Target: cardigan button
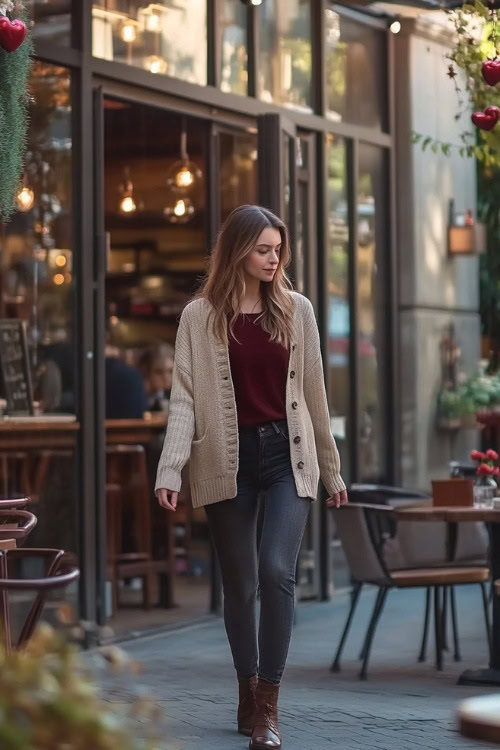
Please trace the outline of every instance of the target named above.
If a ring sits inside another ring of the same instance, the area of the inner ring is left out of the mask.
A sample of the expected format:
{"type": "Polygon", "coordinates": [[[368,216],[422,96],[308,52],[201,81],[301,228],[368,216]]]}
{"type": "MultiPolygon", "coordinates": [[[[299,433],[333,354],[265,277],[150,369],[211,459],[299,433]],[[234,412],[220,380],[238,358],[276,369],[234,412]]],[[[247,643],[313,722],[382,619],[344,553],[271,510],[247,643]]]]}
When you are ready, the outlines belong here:
{"type": "Polygon", "coordinates": [[[300,436],[296,436],[294,439],[294,443],[297,444],[301,442],[301,438],[300,436]]]}
{"type": "Polygon", "coordinates": [[[297,463],[297,467],[300,469],[303,469],[304,467],[304,462],[300,461],[297,463]]]}
{"type": "Polygon", "coordinates": [[[297,409],[298,405],[299,404],[295,401],[293,401],[291,407],[292,405],[292,409],[297,409]]]}
{"type": "Polygon", "coordinates": [[[222,379],[227,380],[228,380],[228,376],[226,376],[222,379]]]}
{"type": "Polygon", "coordinates": [[[290,378],[292,378],[292,380],[295,376],[295,371],[292,370],[290,373],[290,378]]]}
{"type": "Polygon", "coordinates": [[[293,346],[292,344],[292,351],[295,351],[296,347],[295,343],[293,346]]]}

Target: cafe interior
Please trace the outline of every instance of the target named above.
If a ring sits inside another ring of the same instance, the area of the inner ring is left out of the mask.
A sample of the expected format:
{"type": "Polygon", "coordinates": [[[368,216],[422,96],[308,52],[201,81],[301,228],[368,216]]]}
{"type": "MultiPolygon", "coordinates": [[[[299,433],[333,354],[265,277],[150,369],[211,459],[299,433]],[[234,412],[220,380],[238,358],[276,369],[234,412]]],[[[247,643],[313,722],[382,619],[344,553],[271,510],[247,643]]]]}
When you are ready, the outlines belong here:
{"type": "MultiPolygon", "coordinates": [[[[103,203],[106,253],[103,334],[106,391],[105,578],[104,622],[117,634],[204,616],[209,610],[212,553],[204,512],[191,507],[187,466],[176,517],[160,509],[151,491],[167,421],[177,317],[199,284],[206,268],[209,123],[201,119],[117,98],[104,98],[103,203]]],[[[71,98],[70,81],[64,69],[38,62],[33,67],[31,86],[36,100],[30,127],[27,164],[17,197],[17,211],[0,235],[1,279],[0,319],[20,322],[23,367],[29,399],[15,409],[6,382],[1,403],[4,415],[0,422],[2,495],[28,495],[39,520],[31,541],[38,546],[59,545],[76,552],[79,544],[76,450],[79,428],[75,414],[74,287],[71,224],[72,157],[70,120],[71,98]]],[[[235,205],[256,199],[256,134],[233,135],[229,131],[220,136],[221,214],[226,215],[235,205]]]]}

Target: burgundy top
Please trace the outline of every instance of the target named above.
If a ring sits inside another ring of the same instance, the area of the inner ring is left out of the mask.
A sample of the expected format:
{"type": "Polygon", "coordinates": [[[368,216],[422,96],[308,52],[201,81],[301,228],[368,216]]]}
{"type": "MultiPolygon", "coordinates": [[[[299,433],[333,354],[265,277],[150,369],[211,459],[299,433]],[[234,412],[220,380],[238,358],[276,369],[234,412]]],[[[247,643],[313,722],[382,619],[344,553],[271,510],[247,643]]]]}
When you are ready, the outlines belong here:
{"type": "Polygon", "coordinates": [[[289,351],[282,345],[274,341],[270,341],[270,337],[255,320],[261,313],[239,314],[233,330],[238,341],[229,336],[229,355],[236,402],[239,426],[256,425],[286,419],[286,387],[289,358],[289,351]]]}

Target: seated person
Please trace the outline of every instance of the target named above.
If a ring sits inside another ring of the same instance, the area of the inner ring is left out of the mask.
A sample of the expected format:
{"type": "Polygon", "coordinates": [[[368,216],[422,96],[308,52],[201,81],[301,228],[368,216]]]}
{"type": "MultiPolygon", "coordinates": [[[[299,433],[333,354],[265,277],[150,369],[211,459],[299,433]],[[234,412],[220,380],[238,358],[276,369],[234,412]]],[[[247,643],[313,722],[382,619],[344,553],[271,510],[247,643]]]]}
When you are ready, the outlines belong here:
{"type": "Polygon", "coordinates": [[[134,367],[120,359],[118,349],[114,347],[106,346],[105,368],[106,414],[106,419],[142,419],[148,408],[147,397],[141,373],[134,367]]]}
{"type": "Polygon", "coordinates": [[[174,360],[173,355],[173,350],[169,347],[164,345],[156,347],[151,347],[145,350],[138,359],[138,368],[143,375],[148,401],[148,411],[165,411],[168,407],[168,400],[170,396],[172,381],[173,364],[174,360]]]}

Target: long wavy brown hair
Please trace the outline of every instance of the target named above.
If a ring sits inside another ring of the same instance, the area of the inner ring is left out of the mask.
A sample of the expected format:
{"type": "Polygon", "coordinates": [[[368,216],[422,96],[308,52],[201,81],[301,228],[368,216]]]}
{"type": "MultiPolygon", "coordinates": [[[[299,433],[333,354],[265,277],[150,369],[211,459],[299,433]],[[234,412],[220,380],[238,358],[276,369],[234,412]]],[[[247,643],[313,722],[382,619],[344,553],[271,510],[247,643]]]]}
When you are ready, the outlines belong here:
{"type": "Polygon", "coordinates": [[[219,340],[227,342],[228,333],[234,337],[234,327],[246,290],[245,277],[243,265],[246,257],[255,246],[262,231],[269,227],[277,228],[281,236],[281,248],[278,266],[272,282],[261,282],[263,312],[256,320],[266,332],[270,334],[270,339],[279,343],[288,348],[294,335],[293,320],[293,300],[289,292],[293,287],[286,271],[291,256],[288,232],[285,223],[268,209],[254,205],[242,205],[232,211],[225,221],[219,233],[215,247],[210,257],[208,271],[196,296],[206,298],[214,308],[208,320],[212,319],[213,331],[219,340]]]}

